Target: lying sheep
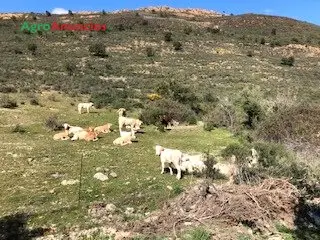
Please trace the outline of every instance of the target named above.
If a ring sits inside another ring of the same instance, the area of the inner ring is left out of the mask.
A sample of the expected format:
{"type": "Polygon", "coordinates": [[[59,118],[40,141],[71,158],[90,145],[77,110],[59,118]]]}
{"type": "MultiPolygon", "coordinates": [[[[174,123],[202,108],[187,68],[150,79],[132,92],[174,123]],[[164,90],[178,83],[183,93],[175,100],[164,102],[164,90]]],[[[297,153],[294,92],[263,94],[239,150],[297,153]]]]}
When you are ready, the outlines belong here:
{"type": "Polygon", "coordinates": [[[114,145],[118,145],[123,146],[128,144],[132,144],[132,140],[136,139],[136,137],[131,135],[131,134],[129,135],[120,137],[114,140],[113,143],[114,145]]]}
{"type": "Polygon", "coordinates": [[[113,125],[109,123],[106,124],[101,126],[97,126],[99,127],[94,128],[94,132],[98,134],[101,133],[107,133],[111,132],[110,127],[113,125]]]}
{"type": "Polygon", "coordinates": [[[67,130],[63,131],[65,132],[61,132],[54,135],[53,138],[55,140],[66,140],[70,139],[69,135],[69,131],[67,130]]]}
{"type": "Polygon", "coordinates": [[[206,168],[206,166],[204,162],[204,157],[202,154],[196,155],[183,154],[182,159],[181,167],[182,171],[187,171],[190,173],[196,172],[203,173],[203,172],[206,168]]]}
{"type": "Polygon", "coordinates": [[[130,118],[123,116],[126,110],[123,108],[121,108],[117,111],[119,114],[118,122],[119,126],[119,131],[121,132],[122,127],[125,126],[130,126],[131,129],[135,130],[139,130],[143,122],[142,121],[138,119],[130,118]]]}
{"type": "Polygon", "coordinates": [[[98,139],[97,136],[98,134],[94,132],[93,128],[89,127],[91,128],[88,128],[88,130],[80,131],[81,132],[76,132],[72,138],[71,139],[72,141],[77,140],[95,141],[99,140],[98,139]]]}
{"type": "Polygon", "coordinates": [[[171,163],[177,170],[177,174],[176,178],[179,179],[181,178],[181,170],[182,156],[182,152],[178,150],[172,149],[164,148],[159,145],[156,145],[155,149],[156,151],[156,155],[160,156],[161,166],[161,174],[165,173],[164,172],[165,165],[167,165],[170,171],[170,174],[173,175],[173,170],[172,172],[171,163]]]}
{"type": "Polygon", "coordinates": [[[89,110],[90,108],[94,108],[94,104],[91,102],[88,103],[79,103],[78,106],[78,111],[80,115],[83,107],[84,108],[87,110],[87,113],[91,112],[89,110]]]}
{"type": "Polygon", "coordinates": [[[80,127],[74,126],[70,126],[69,124],[65,123],[64,122],[63,126],[65,130],[68,130],[69,134],[72,134],[73,135],[78,132],[84,131],[84,129],[80,127]]]}

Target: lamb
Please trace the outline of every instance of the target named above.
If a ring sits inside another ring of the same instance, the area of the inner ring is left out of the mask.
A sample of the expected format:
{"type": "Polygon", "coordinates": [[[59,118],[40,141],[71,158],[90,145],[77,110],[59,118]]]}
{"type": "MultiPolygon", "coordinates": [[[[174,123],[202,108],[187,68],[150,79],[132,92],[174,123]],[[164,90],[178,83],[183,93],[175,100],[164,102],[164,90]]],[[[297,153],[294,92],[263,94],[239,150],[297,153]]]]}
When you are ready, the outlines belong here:
{"type": "Polygon", "coordinates": [[[110,127],[113,125],[109,123],[106,124],[101,126],[97,126],[99,127],[94,128],[94,132],[98,134],[101,133],[107,133],[111,132],[110,127]]]}
{"type": "Polygon", "coordinates": [[[120,137],[114,140],[113,143],[114,145],[118,145],[123,146],[128,144],[132,144],[132,140],[136,139],[136,137],[131,135],[131,134],[129,135],[120,137]]]}
{"type": "Polygon", "coordinates": [[[71,139],[72,141],[77,140],[95,141],[99,140],[98,139],[97,136],[98,134],[94,132],[93,128],[89,127],[87,130],[79,131],[81,132],[76,132],[72,138],[71,139]]]}
{"type": "Polygon", "coordinates": [[[181,167],[183,171],[188,171],[189,173],[198,172],[202,173],[206,168],[206,166],[204,162],[204,157],[202,154],[196,155],[183,154],[182,158],[182,162],[181,167]]]}
{"type": "Polygon", "coordinates": [[[69,131],[67,130],[63,131],[65,132],[61,132],[54,135],[53,138],[55,140],[66,140],[70,139],[69,135],[69,131]]]}
{"type": "Polygon", "coordinates": [[[236,159],[234,155],[233,155],[231,159],[231,163],[221,163],[219,162],[214,165],[213,168],[217,170],[222,174],[228,177],[228,180],[229,178],[228,184],[234,183],[235,177],[238,174],[239,170],[236,164],[235,163],[236,159]]]}
{"type": "Polygon", "coordinates": [[[87,113],[91,112],[89,110],[90,108],[94,108],[94,104],[91,102],[87,103],[79,103],[78,106],[78,110],[79,114],[83,113],[81,112],[82,108],[85,108],[87,111],[87,113]]]}
{"type": "Polygon", "coordinates": [[[173,175],[173,173],[172,169],[170,165],[172,164],[177,170],[177,174],[176,178],[179,179],[181,178],[181,171],[182,155],[183,155],[181,151],[174,149],[163,148],[162,146],[158,145],[157,144],[155,148],[156,152],[156,155],[160,156],[161,166],[161,174],[165,173],[164,172],[165,165],[168,165],[170,172],[171,175],[173,175]]]}
{"type": "Polygon", "coordinates": [[[84,131],[84,129],[80,127],[74,126],[70,126],[69,124],[65,123],[64,122],[63,126],[65,130],[68,130],[69,134],[72,134],[73,135],[77,133],[78,132],[84,131]]]}

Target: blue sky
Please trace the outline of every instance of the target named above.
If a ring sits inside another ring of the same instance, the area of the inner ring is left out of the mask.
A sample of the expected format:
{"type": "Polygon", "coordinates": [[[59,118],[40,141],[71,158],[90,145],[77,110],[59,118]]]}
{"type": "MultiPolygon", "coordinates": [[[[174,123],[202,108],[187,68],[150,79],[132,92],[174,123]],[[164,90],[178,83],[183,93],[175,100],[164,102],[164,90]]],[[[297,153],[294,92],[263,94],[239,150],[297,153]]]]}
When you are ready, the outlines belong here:
{"type": "Polygon", "coordinates": [[[149,6],[167,6],[183,8],[200,8],[214,10],[221,12],[237,14],[246,13],[259,13],[272,15],[285,16],[313,23],[320,25],[320,0],[238,0],[185,0],[157,0],[151,1],[147,0],[135,1],[130,0],[126,1],[115,0],[111,1],[105,0],[49,0],[45,1],[35,0],[10,0],[1,2],[0,12],[38,12],[51,11],[56,8],[61,8],[74,11],[87,10],[92,10],[99,11],[103,9],[110,11],[122,9],[134,9],[149,6]]]}

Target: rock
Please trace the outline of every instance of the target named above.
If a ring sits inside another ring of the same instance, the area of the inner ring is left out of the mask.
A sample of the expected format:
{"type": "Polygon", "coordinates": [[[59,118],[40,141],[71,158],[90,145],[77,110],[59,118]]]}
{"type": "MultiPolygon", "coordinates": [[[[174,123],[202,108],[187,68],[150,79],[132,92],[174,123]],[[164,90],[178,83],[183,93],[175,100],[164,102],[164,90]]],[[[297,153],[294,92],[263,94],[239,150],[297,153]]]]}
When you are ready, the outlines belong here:
{"type": "Polygon", "coordinates": [[[125,185],[129,185],[131,183],[129,181],[125,183],[125,185]]]}
{"type": "Polygon", "coordinates": [[[110,176],[114,177],[112,178],[117,178],[117,174],[116,173],[112,171],[110,174],[110,176]]]}
{"type": "Polygon", "coordinates": [[[50,175],[54,178],[59,178],[63,176],[63,174],[59,174],[58,172],[55,173],[50,175]]]}
{"type": "Polygon", "coordinates": [[[169,186],[166,187],[171,191],[173,190],[173,187],[169,186]]]}
{"type": "Polygon", "coordinates": [[[130,207],[127,207],[125,213],[125,214],[130,215],[134,213],[134,208],[130,207]]]}
{"type": "Polygon", "coordinates": [[[112,213],[114,213],[116,210],[117,209],[115,205],[113,204],[107,204],[105,207],[106,211],[112,213]]]}
{"type": "Polygon", "coordinates": [[[98,172],[102,171],[102,168],[101,167],[97,167],[95,170],[98,172]]]}
{"type": "Polygon", "coordinates": [[[63,186],[68,185],[73,185],[79,182],[79,180],[75,180],[71,179],[72,180],[63,180],[61,183],[61,185],[65,185],[63,186]]]}
{"type": "Polygon", "coordinates": [[[101,181],[105,181],[109,179],[108,176],[100,172],[96,173],[93,177],[101,181]]]}
{"type": "Polygon", "coordinates": [[[55,191],[55,189],[51,189],[50,191],[49,189],[49,193],[53,194],[55,191]]]}

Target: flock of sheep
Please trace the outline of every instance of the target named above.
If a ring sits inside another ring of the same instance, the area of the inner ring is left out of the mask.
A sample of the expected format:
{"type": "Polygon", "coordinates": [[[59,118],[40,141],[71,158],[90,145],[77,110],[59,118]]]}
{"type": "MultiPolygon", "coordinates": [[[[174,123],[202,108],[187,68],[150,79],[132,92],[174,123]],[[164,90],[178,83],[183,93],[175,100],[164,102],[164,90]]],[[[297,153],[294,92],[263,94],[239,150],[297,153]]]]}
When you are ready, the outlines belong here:
{"type": "MultiPolygon", "coordinates": [[[[165,148],[159,145],[155,146],[156,155],[160,157],[161,167],[161,174],[163,174],[165,167],[168,167],[171,175],[173,175],[173,168],[177,169],[177,179],[181,179],[182,172],[194,173],[195,172],[203,173],[207,167],[205,163],[206,160],[204,154],[192,155],[179,151],[181,150],[165,148]]],[[[102,126],[99,126],[94,128],[90,127],[86,129],[76,126],[72,126],[66,123],[63,124],[64,131],[54,135],[53,140],[66,140],[71,139],[72,141],[76,140],[97,141],[99,133],[107,133],[111,132],[110,128],[113,124],[108,123],[102,126]]],[[[114,140],[112,144],[123,146],[132,143],[132,140],[136,139],[135,133],[139,130],[142,123],[141,119],[129,118],[125,116],[126,109],[120,108],[117,112],[119,115],[118,120],[120,137],[114,140]],[[130,132],[122,130],[123,126],[130,128],[130,132]]],[[[233,156],[230,163],[217,163],[212,167],[229,178],[229,183],[233,183],[235,177],[239,170],[235,162],[235,157],[233,156]]],[[[253,147],[251,150],[251,156],[247,157],[249,169],[258,163],[258,153],[253,147]]],[[[90,108],[94,108],[93,103],[78,103],[78,111],[80,115],[82,110],[84,107],[89,114],[90,108]]]]}

